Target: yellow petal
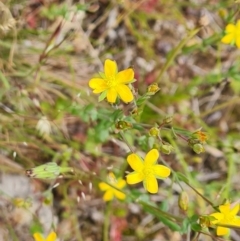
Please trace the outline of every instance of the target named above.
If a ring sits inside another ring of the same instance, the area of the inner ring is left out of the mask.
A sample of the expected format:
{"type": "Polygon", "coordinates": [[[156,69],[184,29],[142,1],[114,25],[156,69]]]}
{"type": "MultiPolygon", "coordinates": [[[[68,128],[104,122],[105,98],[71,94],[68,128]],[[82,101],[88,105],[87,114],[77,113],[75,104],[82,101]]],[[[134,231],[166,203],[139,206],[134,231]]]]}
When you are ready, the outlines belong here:
{"type": "Polygon", "coordinates": [[[227,228],[218,226],[217,229],[217,235],[219,236],[223,236],[228,234],[229,233],[229,229],[227,228]]]}
{"type": "Polygon", "coordinates": [[[33,236],[35,240],[36,241],[45,241],[41,234],[39,233],[34,233],[33,236]]]}
{"type": "Polygon", "coordinates": [[[48,236],[46,240],[47,241],[55,241],[57,237],[56,233],[52,231],[48,236]]]}
{"type": "Polygon", "coordinates": [[[113,103],[115,103],[117,98],[117,91],[113,88],[112,88],[108,90],[107,93],[107,98],[108,102],[113,103]]]}
{"type": "Polygon", "coordinates": [[[240,227],[240,217],[238,216],[234,218],[233,223],[235,226],[240,227]]]}
{"type": "Polygon", "coordinates": [[[213,216],[216,220],[211,221],[212,224],[216,224],[222,222],[220,221],[224,219],[224,214],[220,213],[213,213],[209,216],[213,216]]]}
{"type": "Polygon", "coordinates": [[[163,165],[154,165],[153,167],[154,173],[157,178],[166,178],[170,175],[171,171],[169,168],[163,165]]]}
{"type": "Polygon", "coordinates": [[[133,172],[131,173],[126,176],[127,180],[127,183],[130,184],[135,184],[140,182],[143,181],[143,175],[141,173],[137,172],[133,172]]]}
{"type": "Polygon", "coordinates": [[[134,78],[134,72],[132,68],[130,68],[119,72],[116,77],[116,81],[119,83],[123,84],[127,84],[131,82],[132,82],[132,81],[134,78]]]}
{"type": "Polygon", "coordinates": [[[144,186],[148,192],[152,193],[153,194],[158,192],[158,184],[157,180],[153,175],[149,175],[144,181],[144,186]]]}
{"type": "Polygon", "coordinates": [[[230,213],[230,203],[226,203],[228,204],[220,205],[219,208],[220,212],[227,215],[230,213]]]}
{"type": "Polygon", "coordinates": [[[105,191],[109,189],[110,189],[110,187],[107,183],[101,182],[99,183],[99,187],[101,191],[105,191]]]}
{"type": "Polygon", "coordinates": [[[116,89],[118,94],[122,100],[126,103],[128,103],[132,101],[133,99],[134,98],[132,93],[129,87],[125,85],[121,85],[123,84],[116,86],[116,89]]]}
{"type": "Polygon", "coordinates": [[[147,154],[145,158],[145,165],[149,166],[150,165],[154,165],[156,162],[159,156],[159,153],[157,149],[154,149],[150,150],[147,154]]]}
{"type": "Polygon", "coordinates": [[[105,201],[109,201],[113,199],[114,197],[114,193],[112,189],[110,189],[106,191],[103,197],[104,202],[105,201]]]}
{"type": "Polygon", "coordinates": [[[128,163],[134,171],[141,172],[141,171],[143,168],[144,167],[143,162],[139,156],[134,153],[130,154],[127,158],[127,161],[128,163]]]}
{"type": "Polygon", "coordinates": [[[239,204],[235,205],[231,210],[231,212],[230,210],[231,215],[236,216],[239,211],[239,204]]]}
{"type": "Polygon", "coordinates": [[[229,33],[235,33],[236,31],[236,26],[233,24],[228,24],[225,29],[226,32],[229,33]]]}
{"type": "Polygon", "coordinates": [[[126,181],[122,179],[119,179],[116,185],[117,188],[120,189],[124,188],[126,184],[126,181]]]}
{"type": "Polygon", "coordinates": [[[116,62],[109,59],[106,59],[104,64],[104,68],[105,76],[108,77],[114,76],[116,75],[118,70],[117,71],[117,66],[116,62]]]}
{"type": "Polygon", "coordinates": [[[126,196],[124,193],[117,190],[114,190],[114,194],[118,199],[123,200],[127,197],[126,196]]]}
{"type": "Polygon", "coordinates": [[[104,80],[100,78],[92,78],[89,82],[89,87],[98,91],[98,93],[99,93],[107,89],[108,87],[105,80],[104,80]]]}
{"type": "Polygon", "coordinates": [[[225,35],[221,40],[221,42],[227,44],[232,44],[230,43],[235,42],[235,35],[232,33],[225,35]]]}

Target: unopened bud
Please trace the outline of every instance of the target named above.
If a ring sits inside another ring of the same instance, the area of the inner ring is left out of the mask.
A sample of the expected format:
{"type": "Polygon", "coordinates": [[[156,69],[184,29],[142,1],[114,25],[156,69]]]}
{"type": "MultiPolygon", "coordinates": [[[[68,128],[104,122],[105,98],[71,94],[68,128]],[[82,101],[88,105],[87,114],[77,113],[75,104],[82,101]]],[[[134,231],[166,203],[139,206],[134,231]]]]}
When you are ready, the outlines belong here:
{"type": "Polygon", "coordinates": [[[164,124],[170,124],[172,122],[173,118],[172,116],[168,116],[164,118],[163,121],[164,124]]]}
{"type": "Polygon", "coordinates": [[[115,125],[116,128],[122,130],[129,129],[127,128],[132,128],[132,124],[130,122],[122,121],[118,121],[115,125]]]}
{"type": "Polygon", "coordinates": [[[73,171],[73,169],[69,167],[62,167],[58,166],[55,162],[50,162],[45,164],[44,164],[34,168],[26,170],[26,174],[27,176],[32,178],[47,179],[53,179],[57,178],[60,174],[73,171]]]}
{"type": "Polygon", "coordinates": [[[164,144],[160,147],[160,151],[165,154],[169,155],[174,149],[172,145],[168,144],[164,144]]]}
{"type": "Polygon", "coordinates": [[[199,154],[203,152],[205,152],[205,150],[203,146],[201,145],[203,144],[194,144],[193,147],[194,153],[195,151],[198,155],[199,154]]]}
{"type": "Polygon", "coordinates": [[[189,202],[189,198],[187,192],[183,191],[182,192],[179,197],[178,202],[178,204],[181,210],[186,211],[187,211],[189,202]]]}
{"type": "Polygon", "coordinates": [[[156,127],[152,127],[149,131],[149,135],[155,137],[157,137],[158,136],[160,132],[159,128],[156,127]]]}
{"type": "Polygon", "coordinates": [[[228,13],[226,9],[224,8],[220,8],[218,11],[218,13],[221,18],[225,18],[226,17],[228,13]]]}
{"type": "Polygon", "coordinates": [[[208,136],[206,132],[202,132],[201,129],[200,129],[196,130],[196,131],[192,133],[192,137],[193,139],[197,139],[201,142],[199,143],[205,143],[208,138],[208,136]]]}
{"type": "Polygon", "coordinates": [[[160,89],[156,83],[155,83],[153,84],[152,84],[148,87],[147,94],[148,95],[153,95],[159,91],[160,89]]]}

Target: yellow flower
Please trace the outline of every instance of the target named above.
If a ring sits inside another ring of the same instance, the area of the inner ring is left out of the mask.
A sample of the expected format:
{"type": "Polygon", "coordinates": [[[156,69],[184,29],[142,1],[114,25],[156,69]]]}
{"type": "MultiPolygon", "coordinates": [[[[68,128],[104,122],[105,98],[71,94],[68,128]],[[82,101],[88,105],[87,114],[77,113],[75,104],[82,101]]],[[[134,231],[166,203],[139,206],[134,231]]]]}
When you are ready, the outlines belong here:
{"type": "Polygon", "coordinates": [[[93,93],[102,93],[103,97],[107,97],[108,102],[113,103],[115,103],[118,96],[126,103],[131,102],[133,99],[133,95],[129,87],[129,86],[126,85],[134,81],[134,72],[132,68],[129,68],[119,72],[118,71],[116,62],[109,59],[107,59],[106,61],[105,59],[104,69],[104,73],[100,73],[101,78],[92,78],[89,82],[89,86],[93,89],[93,93]]]}
{"type": "Polygon", "coordinates": [[[229,232],[229,228],[223,227],[220,225],[227,226],[233,226],[240,227],[240,217],[238,216],[236,216],[239,211],[239,204],[238,204],[233,207],[230,206],[230,202],[219,206],[219,210],[220,212],[210,214],[210,216],[214,217],[216,219],[211,221],[211,224],[216,225],[217,225],[217,234],[218,236],[222,236],[228,234],[229,232]]]}
{"type": "Polygon", "coordinates": [[[48,236],[47,238],[43,238],[43,236],[39,233],[34,233],[33,236],[35,240],[36,241],[54,241],[58,238],[57,237],[56,233],[52,231],[48,236]]]}
{"type": "Polygon", "coordinates": [[[140,182],[143,181],[144,188],[149,192],[152,193],[157,193],[158,191],[158,185],[157,178],[162,179],[166,178],[170,175],[171,171],[169,168],[163,165],[156,164],[157,160],[159,156],[159,153],[157,149],[151,149],[147,154],[143,163],[142,159],[137,155],[135,154],[130,154],[127,159],[128,162],[131,167],[134,171],[126,176],[128,185],[129,184],[135,184],[140,182]]]}
{"type": "Polygon", "coordinates": [[[114,197],[114,196],[121,200],[124,200],[126,197],[126,195],[122,192],[118,190],[117,189],[121,189],[120,190],[124,188],[126,184],[126,181],[120,178],[117,181],[115,177],[115,176],[111,171],[108,176],[108,181],[112,186],[104,182],[100,182],[99,185],[100,190],[105,191],[103,198],[104,201],[109,201],[113,199],[114,197]],[[116,189],[114,187],[118,188],[116,189]]]}
{"type": "Polygon", "coordinates": [[[221,40],[222,43],[229,44],[236,44],[237,47],[240,48],[240,20],[238,20],[236,25],[232,24],[228,24],[225,29],[225,33],[226,33],[224,37],[221,40]]]}

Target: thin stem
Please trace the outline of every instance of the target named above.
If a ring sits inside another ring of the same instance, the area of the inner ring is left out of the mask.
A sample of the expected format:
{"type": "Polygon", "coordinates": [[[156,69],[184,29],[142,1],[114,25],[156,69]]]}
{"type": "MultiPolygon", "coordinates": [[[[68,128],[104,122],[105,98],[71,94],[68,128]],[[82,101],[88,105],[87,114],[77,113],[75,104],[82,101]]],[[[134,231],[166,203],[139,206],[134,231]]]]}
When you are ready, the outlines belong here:
{"type": "MultiPolygon", "coordinates": [[[[240,99],[240,97],[236,97],[234,98],[233,98],[226,102],[224,102],[221,104],[211,109],[204,112],[198,116],[198,117],[202,119],[204,117],[219,110],[224,108],[228,106],[229,105],[237,103],[239,103],[240,99]]],[[[191,122],[191,119],[190,120],[191,122]]]]}
{"type": "Polygon", "coordinates": [[[187,182],[184,182],[191,188],[202,198],[210,205],[217,211],[219,210],[215,207],[214,208],[214,204],[209,200],[205,197],[192,186],[187,182]]]}
{"type": "Polygon", "coordinates": [[[232,152],[227,155],[228,165],[227,179],[225,188],[224,193],[223,197],[224,196],[227,200],[228,198],[231,186],[232,179],[234,172],[234,163],[233,154],[232,152]]]}
{"type": "Polygon", "coordinates": [[[187,37],[180,41],[180,42],[176,48],[174,49],[168,58],[166,63],[164,65],[156,79],[156,82],[159,83],[162,78],[163,75],[170,66],[175,58],[179,52],[187,42],[189,40],[199,32],[200,28],[198,28],[189,32],[189,35],[188,33],[187,37]]]}
{"type": "Polygon", "coordinates": [[[123,132],[121,131],[120,130],[120,134],[125,143],[128,147],[133,154],[134,152],[132,148],[125,137],[123,132]]]}
{"type": "Polygon", "coordinates": [[[104,223],[103,236],[103,241],[108,241],[109,239],[109,230],[110,222],[111,206],[111,201],[106,204],[104,219],[104,223]]]}

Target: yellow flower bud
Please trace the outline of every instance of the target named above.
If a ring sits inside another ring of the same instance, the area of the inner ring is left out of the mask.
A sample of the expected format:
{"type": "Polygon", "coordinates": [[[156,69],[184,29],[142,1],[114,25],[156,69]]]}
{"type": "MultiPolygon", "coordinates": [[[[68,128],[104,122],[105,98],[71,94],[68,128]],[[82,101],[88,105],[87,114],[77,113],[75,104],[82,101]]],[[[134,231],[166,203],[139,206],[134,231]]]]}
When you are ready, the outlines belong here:
{"type": "Polygon", "coordinates": [[[152,84],[148,87],[147,95],[153,95],[160,90],[160,89],[156,83],[152,84]]]}
{"type": "Polygon", "coordinates": [[[182,192],[179,197],[178,202],[178,204],[181,210],[186,211],[187,211],[189,202],[189,198],[187,192],[183,191],[182,192]]]}
{"type": "Polygon", "coordinates": [[[152,127],[149,131],[149,135],[155,137],[157,137],[158,136],[160,132],[159,128],[156,127],[152,127]]]}

